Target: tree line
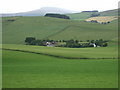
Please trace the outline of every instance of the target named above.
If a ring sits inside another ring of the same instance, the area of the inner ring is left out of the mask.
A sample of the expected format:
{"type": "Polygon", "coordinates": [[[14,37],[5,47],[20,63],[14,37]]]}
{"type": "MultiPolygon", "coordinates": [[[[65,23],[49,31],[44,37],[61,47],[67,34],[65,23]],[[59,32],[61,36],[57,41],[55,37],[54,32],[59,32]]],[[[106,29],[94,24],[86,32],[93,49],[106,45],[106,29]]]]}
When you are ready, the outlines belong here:
{"type": "Polygon", "coordinates": [[[100,22],[96,20],[92,20],[90,21],[84,21],[87,22],[98,23],[103,24],[107,24],[112,23],[110,21],[104,22],[100,22]]]}
{"type": "Polygon", "coordinates": [[[65,19],[70,19],[70,17],[66,15],[59,14],[55,14],[49,13],[44,16],[46,17],[52,17],[65,19]]]}
{"type": "Polygon", "coordinates": [[[59,47],[64,47],[77,48],[91,47],[99,47],[97,46],[101,47],[105,47],[109,45],[108,44],[107,42],[109,41],[101,39],[97,40],[87,40],[86,42],[77,40],[70,39],[72,40],[66,40],[65,43],[67,43],[63,45],[59,45],[59,47]]]}
{"type": "Polygon", "coordinates": [[[92,11],[81,11],[84,12],[98,12],[98,10],[94,10],[92,11]]]}
{"type": "Polygon", "coordinates": [[[48,40],[50,39],[43,40],[37,39],[34,37],[26,37],[25,42],[26,45],[32,45],[45,46],[49,46],[62,47],[77,48],[92,47],[107,47],[108,45],[108,40],[98,39],[100,40],[91,40],[83,41],[79,40],[81,41],[77,40],[72,40],[74,39],[68,40],[48,40]]]}

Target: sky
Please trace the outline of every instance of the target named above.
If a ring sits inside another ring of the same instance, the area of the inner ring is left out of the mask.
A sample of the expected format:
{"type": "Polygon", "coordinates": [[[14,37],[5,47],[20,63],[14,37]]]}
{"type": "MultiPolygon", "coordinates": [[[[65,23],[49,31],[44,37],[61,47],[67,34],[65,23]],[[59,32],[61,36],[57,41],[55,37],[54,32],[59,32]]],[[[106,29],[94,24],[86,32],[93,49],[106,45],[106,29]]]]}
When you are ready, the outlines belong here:
{"type": "Polygon", "coordinates": [[[0,13],[14,13],[25,12],[34,10],[39,9],[43,7],[52,7],[63,8],[69,10],[79,11],[82,12],[80,11],[91,10],[96,10],[103,11],[107,10],[116,9],[118,8],[118,4],[119,0],[1,0],[0,3],[0,13]]]}

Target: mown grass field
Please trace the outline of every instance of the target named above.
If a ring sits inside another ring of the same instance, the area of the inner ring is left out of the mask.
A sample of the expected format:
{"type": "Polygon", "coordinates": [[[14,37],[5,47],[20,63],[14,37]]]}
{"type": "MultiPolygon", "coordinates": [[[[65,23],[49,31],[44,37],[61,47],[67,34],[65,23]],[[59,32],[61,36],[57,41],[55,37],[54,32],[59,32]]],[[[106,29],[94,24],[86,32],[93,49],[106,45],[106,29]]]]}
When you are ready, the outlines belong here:
{"type": "Polygon", "coordinates": [[[113,59],[101,60],[103,59],[98,60],[94,59],[95,60],[78,60],[74,59],[72,60],[68,59],[64,59],[47,56],[34,54],[22,52],[13,51],[9,51],[3,50],[3,88],[117,88],[118,86],[118,77],[117,68],[118,62],[117,64],[117,59],[113,59]]]}

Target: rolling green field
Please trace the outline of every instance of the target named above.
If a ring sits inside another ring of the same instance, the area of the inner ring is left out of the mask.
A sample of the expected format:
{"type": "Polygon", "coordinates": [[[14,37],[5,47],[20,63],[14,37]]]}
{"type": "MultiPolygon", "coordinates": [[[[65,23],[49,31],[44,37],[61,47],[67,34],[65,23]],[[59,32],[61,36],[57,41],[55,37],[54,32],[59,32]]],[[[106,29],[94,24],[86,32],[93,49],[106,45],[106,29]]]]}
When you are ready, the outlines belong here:
{"type": "Polygon", "coordinates": [[[101,16],[118,16],[119,12],[118,14],[119,11],[117,10],[120,10],[120,9],[113,9],[115,10],[111,10],[100,12],[101,16]]]}
{"type": "Polygon", "coordinates": [[[80,60],[72,59],[74,60],[67,59],[63,59],[47,56],[34,54],[22,52],[12,51],[7,51],[3,50],[3,88],[47,88],[116,88],[118,87],[118,83],[117,63],[117,59],[107,59],[101,60],[103,59],[98,60],[94,59],[95,60],[80,60]]]}
{"type": "MultiPolygon", "coordinates": [[[[36,17],[4,17],[2,21],[3,23],[3,31],[2,29],[3,40],[2,48],[2,55],[3,61],[2,60],[3,67],[2,65],[3,72],[2,77],[2,87],[5,88],[118,88],[118,29],[117,24],[118,26],[118,20],[114,20],[109,24],[103,25],[105,24],[92,23],[82,21],[87,18],[88,18],[89,14],[82,13],[79,18],[79,14],[74,14],[71,20],[67,20],[55,18],[45,17],[40,16],[36,17]],[[107,47],[76,48],[54,47],[39,46],[25,45],[24,41],[26,37],[34,37],[38,39],[44,39],[63,40],[74,39],[87,41],[85,40],[95,40],[99,39],[110,40],[107,47]],[[9,21],[13,19],[15,21],[9,21]]],[[[105,16],[109,14],[108,16],[113,15],[112,12],[114,11],[109,11],[101,13],[105,16]]]]}
{"type": "Polygon", "coordinates": [[[3,48],[5,49],[20,50],[31,52],[36,52],[44,54],[52,55],[57,56],[67,57],[76,58],[116,58],[118,57],[118,53],[117,42],[115,47],[115,45],[113,46],[105,47],[95,48],[91,47],[93,48],[69,48],[53,47],[38,46],[22,45],[7,44],[3,44],[3,48]]]}
{"type": "Polygon", "coordinates": [[[110,40],[116,37],[117,37],[117,33],[118,33],[116,24],[114,28],[112,24],[111,26],[112,23],[108,25],[101,25],[93,23],[94,24],[86,22],[82,22],[82,23],[81,27],[80,25],[78,26],[70,26],[63,31],[57,34],[51,36],[48,38],[53,39],[60,40],[64,38],[66,40],[72,39],[70,38],[77,40],[75,39],[80,40],[85,40],[89,39],[94,40],[96,37],[96,39],[103,38],[103,39],[110,40]]]}
{"type": "Polygon", "coordinates": [[[84,20],[90,17],[91,14],[93,14],[93,12],[80,12],[82,13],[69,14],[67,14],[71,19],[76,20],[84,20]]]}
{"type": "MultiPolygon", "coordinates": [[[[91,14],[94,14],[94,12],[83,12],[79,13],[67,14],[71,19],[76,20],[84,20],[88,18],[90,18],[91,14]]],[[[99,12],[100,16],[118,16],[118,10],[116,9],[112,10],[111,10],[99,12]]]]}
{"type": "Polygon", "coordinates": [[[11,49],[9,50],[3,50],[3,87],[8,88],[36,88],[117,88],[118,86],[118,65],[117,54],[118,52],[116,39],[114,39],[114,40],[110,42],[108,47],[92,48],[67,48],[51,47],[35,46],[23,45],[7,44],[3,44],[2,48],[7,49],[11,49]],[[73,59],[67,59],[60,57],[48,56],[50,55],[54,55],[72,58],[73,59]],[[10,51],[12,50],[23,50],[27,52],[17,51],[10,51]],[[88,59],[75,59],[76,57],[79,58],[90,58],[88,59]],[[47,54],[48,55],[43,55],[43,54],[47,54]],[[36,53],[32,52],[37,52],[37,55],[36,53]],[[105,59],[100,59],[103,58],[105,59]]]}
{"type": "Polygon", "coordinates": [[[60,40],[71,39],[86,40],[90,39],[89,40],[95,39],[93,40],[100,39],[105,39],[110,40],[118,37],[118,33],[117,22],[118,24],[117,20],[114,21],[109,24],[106,25],[102,24],[91,23],[82,21],[68,20],[54,18],[46,17],[6,17],[4,18],[3,19],[3,44],[24,44],[24,41],[26,37],[36,37],[38,39],[55,39],[60,40]],[[9,20],[16,20],[14,21],[7,21],[9,20]]]}

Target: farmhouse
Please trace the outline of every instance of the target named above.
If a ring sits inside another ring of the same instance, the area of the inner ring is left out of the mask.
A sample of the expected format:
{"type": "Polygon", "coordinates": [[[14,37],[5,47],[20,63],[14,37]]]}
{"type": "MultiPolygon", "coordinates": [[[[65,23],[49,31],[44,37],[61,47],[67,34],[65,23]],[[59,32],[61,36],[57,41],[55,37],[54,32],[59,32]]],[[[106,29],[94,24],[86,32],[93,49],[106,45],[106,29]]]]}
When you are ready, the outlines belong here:
{"type": "Polygon", "coordinates": [[[96,47],[98,46],[94,43],[91,43],[89,44],[94,46],[92,47],[96,47]]]}
{"type": "Polygon", "coordinates": [[[94,42],[93,46],[96,47],[96,44],[94,42]]]}
{"type": "Polygon", "coordinates": [[[45,45],[49,47],[51,47],[55,46],[56,42],[46,42],[46,44],[45,45]]]}

